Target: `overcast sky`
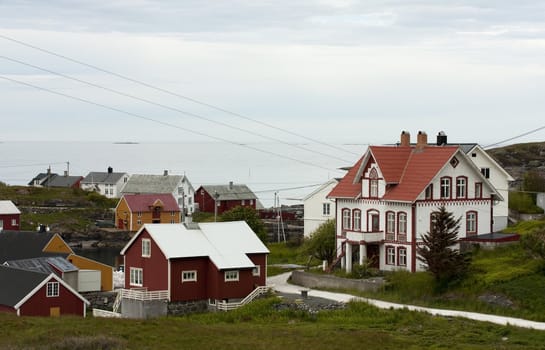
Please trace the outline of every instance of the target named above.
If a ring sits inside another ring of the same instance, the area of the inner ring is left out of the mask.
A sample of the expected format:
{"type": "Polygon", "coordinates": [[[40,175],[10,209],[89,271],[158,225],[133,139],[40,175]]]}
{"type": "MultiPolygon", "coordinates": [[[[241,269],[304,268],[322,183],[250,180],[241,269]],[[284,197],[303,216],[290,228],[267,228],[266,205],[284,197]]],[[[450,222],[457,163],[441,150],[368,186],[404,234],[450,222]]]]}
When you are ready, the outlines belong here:
{"type": "MultiPolygon", "coordinates": [[[[148,141],[208,141],[259,142],[280,139],[289,142],[306,141],[282,129],[326,142],[376,144],[397,142],[402,129],[414,134],[423,129],[433,139],[438,131],[444,130],[452,142],[477,142],[484,146],[545,126],[545,1],[471,1],[403,0],[395,1],[307,0],[249,1],[51,0],[0,1],[0,118],[2,122],[0,141],[23,140],[148,141]],[[46,50],[169,91],[170,95],[50,54],[46,50]],[[179,97],[184,96],[239,114],[235,116],[179,97]],[[101,87],[154,102],[155,105],[117,94],[101,87]]],[[[545,133],[543,129],[510,142],[544,141],[545,133]]]]}

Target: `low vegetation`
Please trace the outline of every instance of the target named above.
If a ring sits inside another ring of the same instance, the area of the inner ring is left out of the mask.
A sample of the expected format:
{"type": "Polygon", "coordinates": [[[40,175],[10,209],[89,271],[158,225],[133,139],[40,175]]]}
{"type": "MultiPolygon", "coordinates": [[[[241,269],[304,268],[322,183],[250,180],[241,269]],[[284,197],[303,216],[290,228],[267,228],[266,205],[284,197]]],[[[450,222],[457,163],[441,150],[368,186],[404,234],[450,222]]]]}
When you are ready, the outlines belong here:
{"type": "Polygon", "coordinates": [[[195,315],[184,317],[170,317],[147,320],[107,319],[60,317],[62,318],[17,317],[12,315],[0,314],[1,328],[0,347],[6,349],[171,349],[179,348],[192,349],[333,349],[355,348],[376,349],[406,348],[411,349],[435,348],[440,349],[539,349],[545,342],[545,332],[444,317],[437,317],[405,310],[381,310],[363,303],[352,303],[344,310],[310,313],[293,308],[281,309],[278,298],[273,297],[257,301],[243,308],[230,312],[195,315]]]}

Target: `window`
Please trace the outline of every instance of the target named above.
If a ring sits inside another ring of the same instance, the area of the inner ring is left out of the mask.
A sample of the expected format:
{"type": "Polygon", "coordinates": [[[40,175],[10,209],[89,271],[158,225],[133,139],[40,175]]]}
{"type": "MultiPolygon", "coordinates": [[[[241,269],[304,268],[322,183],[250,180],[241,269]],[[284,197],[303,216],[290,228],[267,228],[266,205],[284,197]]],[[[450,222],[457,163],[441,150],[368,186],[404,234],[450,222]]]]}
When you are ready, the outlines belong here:
{"type": "Polygon", "coordinates": [[[184,190],[183,187],[178,187],[178,193],[179,195],[183,195],[184,194],[184,190]]]}
{"type": "Polygon", "coordinates": [[[431,185],[428,185],[425,191],[425,199],[433,199],[433,184],[429,184],[431,185]]]}
{"type": "Polygon", "coordinates": [[[351,214],[349,209],[343,209],[342,214],[342,228],[345,229],[351,229],[351,214]]]}
{"type": "Polygon", "coordinates": [[[225,282],[236,281],[240,280],[239,279],[239,271],[237,270],[230,270],[224,272],[224,278],[225,282]]]}
{"type": "Polygon", "coordinates": [[[467,182],[467,178],[465,177],[457,177],[456,182],[456,197],[459,198],[466,198],[467,196],[467,185],[466,187],[467,182]]]}
{"type": "Polygon", "coordinates": [[[175,219],[171,219],[170,222],[172,224],[176,223],[175,219]]]}
{"type": "Polygon", "coordinates": [[[188,197],[188,204],[191,205],[192,203],[192,197],[188,197]]]}
{"type": "Polygon", "coordinates": [[[17,220],[16,219],[12,219],[11,221],[11,225],[13,226],[17,226],[17,220]]]}
{"type": "Polygon", "coordinates": [[[407,266],[407,252],[406,248],[398,248],[398,266],[407,266]]]}
{"type": "Polygon", "coordinates": [[[440,198],[443,199],[449,199],[451,196],[451,178],[447,177],[443,177],[442,179],[441,177],[441,183],[440,198]]]}
{"type": "Polygon", "coordinates": [[[437,212],[432,212],[430,215],[430,232],[434,231],[435,230],[438,214],[437,212]]]}
{"type": "Polygon", "coordinates": [[[482,198],[482,183],[478,182],[476,183],[475,184],[475,198],[482,198]]]}
{"type": "Polygon", "coordinates": [[[395,248],[393,247],[386,247],[386,264],[389,265],[395,265],[395,248]]]}
{"type": "Polygon", "coordinates": [[[197,280],[197,272],[196,270],[193,270],[189,271],[182,271],[182,283],[187,282],[196,282],[197,280]]]}
{"type": "Polygon", "coordinates": [[[142,239],[142,257],[150,257],[151,255],[151,240],[149,239],[142,239]]]}
{"type": "Polygon", "coordinates": [[[253,199],[250,199],[249,202],[250,205],[253,205],[253,199]]]}
{"type": "Polygon", "coordinates": [[[397,238],[400,240],[406,240],[407,228],[407,214],[405,213],[399,213],[398,216],[398,236],[401,235],[405,235],[405,237],[403,237],[403,239],[400,237],[397,238]]]}
{"type": "Polygon", "coordinates": [[[49,297],[58,297],[59,295],[59,282],[49,282],[47,283],[46,292],[46,296],[49,297]]]}
{"type": "Polygon", "coordinates": [[[140,219],[138,219],[137,222],[138,225],[141,225],[142,224],[142,220],[140,219]]]}
{"type": "Polygon", "coordinates": [[[473,211],[470,211],[466,213],[466,231],[467,235],[475,235],[477,232],[477,212],[473,211]]]}
{"type": "Polygon", "coordinates": [[[374,198],[378,197],[378,176],[377,172],[375,168],[373,168],[370,173],[369,178],[370,176],[369,184],[370,188],[369,189],[369,196],[374,198]]]}
{"type": "Polygon", "coordinates": [[[375,210],[371,210],[367,212],[367,231],[372,232],[379,232],[380,230],[380,223],[379,212],[375,210]]]}
{"type": "Polygon", "coordinates": [[[137,212],[137,217],[140,218],[142,217],[142,212],[140,211],[137,212]]]}
{"type": "Polygon", "coordinates": [[[353,230],[356,231],[360,231],[361,229],[361,212],[359,209],[355,209],[353,212],[353,230]]]}
{"type": "Polygon", "coordinates": [[[252,270],[252,275],[257,277],[260,276],[260,265],[256,265],[252,270]]]}
{"type": "Polygon", "coordinates": [[[143,269],[141,268],[137,268],[131,267],[130,270],[130,285],[135,286],[143,286],[143,269]]]}
{"type": "Polygon", "coordinates": [[[488,179],[490,176],[490,168],[482,168],[480,169],[483,176],[488,179]]]}
{"type": "Polygon", "coordinates": [[[330,214],[330,203],[323,203],[322,206],[322,215],[327,216],[331,215],[330,214]]]}
{"type": "Polygon", "coordinates": [[[386,215],[386,233],[389,234],[394,234],[395,232],[395,213],[393,212],[387,212],[386,215]]]}

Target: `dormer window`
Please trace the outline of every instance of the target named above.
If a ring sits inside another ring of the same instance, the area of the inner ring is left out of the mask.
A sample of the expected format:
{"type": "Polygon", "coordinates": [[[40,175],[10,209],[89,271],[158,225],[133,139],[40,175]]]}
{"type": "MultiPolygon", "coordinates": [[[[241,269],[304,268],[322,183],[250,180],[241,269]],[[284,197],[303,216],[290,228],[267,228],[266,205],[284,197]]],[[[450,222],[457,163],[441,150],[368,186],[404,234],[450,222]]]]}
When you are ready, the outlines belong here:
{"type": "Polygon", "coordinates": [[[378,196],[378,174],[375,168],[374,168],[370,171],[369,180],[369,187],[370,185],[369,192],[369,196],[373,198],[379,197],[378,196]]]}

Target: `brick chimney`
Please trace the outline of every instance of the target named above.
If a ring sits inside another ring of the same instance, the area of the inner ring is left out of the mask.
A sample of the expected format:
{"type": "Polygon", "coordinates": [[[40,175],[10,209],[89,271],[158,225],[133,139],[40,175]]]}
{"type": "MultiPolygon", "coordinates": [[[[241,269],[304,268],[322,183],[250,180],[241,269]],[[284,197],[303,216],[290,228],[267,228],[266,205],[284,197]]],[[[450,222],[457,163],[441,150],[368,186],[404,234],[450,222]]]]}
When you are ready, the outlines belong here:
{"type": "Polygon", "coordinates": [[[417,137],[417,141],[416,148],[419,149],[423,149],[426,145],[427,147],[427,135],[425,132],[421,131],[419,131],[417,137]]]}
{"type": "Polygon", "coordinates": [[[400,146],[404,146],[406,147],[410,146],[410,133],[406,131],[402,131],[400,137],[400,146]]]}

